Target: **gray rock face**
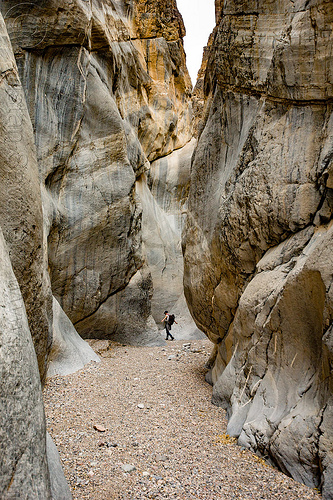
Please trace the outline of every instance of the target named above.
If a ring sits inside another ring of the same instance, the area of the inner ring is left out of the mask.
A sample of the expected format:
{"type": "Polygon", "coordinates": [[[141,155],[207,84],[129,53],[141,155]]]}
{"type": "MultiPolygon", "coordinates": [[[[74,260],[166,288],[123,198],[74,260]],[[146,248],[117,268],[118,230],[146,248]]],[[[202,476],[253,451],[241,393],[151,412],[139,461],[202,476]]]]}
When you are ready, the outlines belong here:
{"type": "Polygon", "coordinates": [[[46,457],[46,438],[45,421],[41,386],[36,355],[34,350],[23,300],[18,283],[13,272],[7,248],[1,230],[0,233],[0,366],[1,374],[0,381],[1,389],[0,436],[1,448],[0,471],[0,497],[5,500],[15,500],[19,498],[34,498],[40,500],[51,500],[49,475],[46,457]]]}
{"type": "Polygon", "coordinates": [[[57,299],[53,299],[53,339],[52,348],[49,357],[47,376],[51,377],[55,375],[60,375],[64,376],[73,373],[82,368],[91,361],[98,362],[101,360],[90,346],[82,339],[76,331],[73,325],[56,300],[57,299]]]}
{"type": "Polygon", "coordinates": [[[240,443],[269,458],[288,474],[310,486],[322,487],[324,498],[332,498],[332,428],[332,230],[331,223],[333,203],[332,186],[332,85],[333,7],[331,2],[254,2],[235,2],[230,0],[217,4],[217,24],[210,46],[204,84],[205,100],[204,119],[193,161],[184,244],[185,267],[184,280],[186,297],[197,324],[217,346],[208,377],[214,385],[213,400],[228,410],[230,434],[238,437],[240,443]]]}
{"type": "MultiPolygon", "coordinates": [[[[46,500],[51,499],[50,479],[46,455],[46,432],[40,375],[44,380],[52,336],[52,295],[47,269],[47,259],[43,236],[42,205],[32,127],[9,38],[1,14],[0,29],[1,40],[0,63],[1,72],[0,89],[1,100],[0,115],[0,312],[0,382],[1,386],[0,435],[1,450],[0,469],[0,497],[5,500],[20,498],[46,500]]],[[[66,481],[60,467],[57,474],[59,480],[66,481]]]]}
{"type": "Polygon", "coordinates": [[[52,500],[72,500],[72,496],[68,485],[66,481],[64,476],[60,459],[59,454],[55,445],[52,440],[51,436],[47,432],[46,436],[47,458],[50,473],[51,481],[51,488],[52,500]]]}
{"type": "Polygon", "coordinates": [[[153,290],[151,279],[146,272],[141,243],[141,208],[136,196],[135,183],[149,167],[149,162],[168,154],[186,144],[191,138],[191,113],[189,103],[191,84],[186,68],[182,40],[184,28],[175,3],[134,1],[68,2],[64,0],[56,5],[52,2],[19,4],[9,1],[3,3],[3,10],[24,85],[30,114],[35,130],[39,169],[42,185],[45,231],[48,237],[49,266],[53,293],[79,333],[86,337],[134,337],[128,330],[135,325],[136,337],[159,337],[155,326],[152,334],[150,303],[153,290]]]}
{"type": "Polygon", "coordinates": [[[43,227],[42,206],[34,141],[32,128],[14,57],[4,23],[0,15],[0,32],[2,43],[0,58],[1,75],[0,90],[1,105],[0,110],[0,122],[1,126],[0,139],[0,224],[10,253],[10,257],[14,272],[19,283],[26,309],[30,328],[37,355],[40,373],[43,379],[45,374],[48,354],[52,339],[52,298],[49,278],[47,271],[47,258],[44,251],[43,242],[43,227]]]}

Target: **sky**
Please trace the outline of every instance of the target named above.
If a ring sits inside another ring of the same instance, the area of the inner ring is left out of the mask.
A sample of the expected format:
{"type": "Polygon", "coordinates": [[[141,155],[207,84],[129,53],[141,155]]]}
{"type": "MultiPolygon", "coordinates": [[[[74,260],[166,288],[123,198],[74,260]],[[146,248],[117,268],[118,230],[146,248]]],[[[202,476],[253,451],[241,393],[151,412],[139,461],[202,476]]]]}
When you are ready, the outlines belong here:
{"type": "Polygon", "coordinates": [[[186,35],[184,39],[184,44],[186,55],[187,66],[191,77],[193,86],[195,85],[197,74],[200,68],[204,46],[207,45],[208,38],[215,25],[215,4],[214,0],[177,0],[177,6],[183,17],[186,30],[186,35]]]}

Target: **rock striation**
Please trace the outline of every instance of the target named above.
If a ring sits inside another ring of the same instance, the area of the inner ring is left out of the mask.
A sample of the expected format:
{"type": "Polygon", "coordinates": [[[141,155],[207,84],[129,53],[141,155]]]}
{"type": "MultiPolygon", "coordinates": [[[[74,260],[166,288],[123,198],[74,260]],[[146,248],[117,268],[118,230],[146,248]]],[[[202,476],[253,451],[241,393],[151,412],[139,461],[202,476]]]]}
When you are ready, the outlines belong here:
{"type": "Polygon", "coordinates": [[[185,294],[196,323],[216,345],[210,364],[208,378],[213,384],[213,400],[227,409],[229,420],[228,434],[238,437],[239,443],[266,457],[288,474],[310,486],[321,488],[325,499],[333,498],[332,391],[332,298],[333,118],[332,34],[333,4],[327,1],[225,1],[216,3],[217,22],[208,51],[203,89],[205,101],[197,146],[193,158],[187,220],[183,238],[185,266],[184,275],[185,294]]]}
{"type": "Polygon", "coordinates": [[[0,322],[0,350],[1,384],[0,440],[2,449],[0,465],[0,497],[6,500],[14,500],[18,498],[38,498],[47,500],[51,499],[50,481],[46,457],[46,437],[45,420],[40,379],[36,355],[34,350],[23,300],[18,283],[13,272],[8,252],[3,235],[0,232],[0,270],[1,274],[0,299],[1,309],[0,322]]]}
{"type": "Polygon", "coordinates": [[[98,337],[147,342],[160,337],[151,315],[152,279],[143,256],[141,239],[142,209],[134,186],[150,168],[150,162],[167,155],[191,141],[190,79],[186,69],[183,45],[184,26],[175,2],[121,1],[110,0],[86,2],[63,0],[59,2],[41,2],[20,3],[5,0],[2,7],[17,61],[35,134],[43,201],[45,233],[48,239],[48,260],[53,294],[80,334],[85,337],[98,337]]]}

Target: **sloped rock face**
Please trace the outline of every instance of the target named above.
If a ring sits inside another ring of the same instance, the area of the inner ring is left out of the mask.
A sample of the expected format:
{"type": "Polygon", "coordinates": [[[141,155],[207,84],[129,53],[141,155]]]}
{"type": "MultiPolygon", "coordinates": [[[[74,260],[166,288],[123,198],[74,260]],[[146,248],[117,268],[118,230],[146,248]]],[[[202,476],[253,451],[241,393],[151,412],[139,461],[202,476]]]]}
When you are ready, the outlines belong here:
{"type": "Polygon", "coordinates": [[[187,221],[184,236],[185,273],[184,278],[186,298],[197,323],[217,346],[209,377],[214,386],[212,399],[226,408],[229,416],[229,433],[239,438],[239,442],[266,456],[290,475],[311,486],[322,487],[324,498],[333,498],[332,471],[332,393],[332,241],[332,114],[333,78],[331,73],[333,37],[332,29],[333,7],[331,2],[236,2],[227,0],[217,4],[217,23],[208,58],[204,84],[205,100],[204,121],[193,161],[187,221]]]}
{"type": "Polygon", "coordinates": [[[2,7],[20,71],[35,132],[40,176],[43,187],[43,201],[45,217],[45,231],[48,236],[49,265],[53,293],[81,335],[88,337],[133,337],[133,327],[137,339],[141,336],[152,341],[158,334],[150,313],[150,302],[153,290],[152,281],[143,259],[141,243],[141,227],[142,211],[135,192],[135,182],[149,167],[149,162],[168,154],[186,144],[191,138],[191,113],[188,105],[191,86],[186,68],[182,40],[184,27],[175,2],[112,1],[63,1],[55,3],[51,1],[23,3],[4,1],[2,7]]]}
{"type": "Polygon", "coordinates": [[[49,359],[47,377],[51,377],[55,375],[60,375],[64,376],[73,373],[82,368],[91,361],[100,362],[100,359],[87,342],[82,339],[75,329],[73,325],[56,300],[53,297],[53,338],[52,347],[49,355],[49,359]]]}

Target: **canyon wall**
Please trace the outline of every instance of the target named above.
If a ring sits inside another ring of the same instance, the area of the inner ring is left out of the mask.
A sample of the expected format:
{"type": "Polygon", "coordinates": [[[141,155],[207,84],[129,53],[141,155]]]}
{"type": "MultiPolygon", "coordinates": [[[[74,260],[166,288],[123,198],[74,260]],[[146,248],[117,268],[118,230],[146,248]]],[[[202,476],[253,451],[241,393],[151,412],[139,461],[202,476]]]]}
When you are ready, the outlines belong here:
{"type": "MultiPolygon", "coordinates": [[[[30,115],[34,128],[44,212],[44,232],[47,237],[49,269],[53,295],[82,337],[110,338],[135,343],[160,342],[160,335],[151,313],[151,301],[156,288],[142,248],[142,203],[135,187],[137,182],[145,184],[151,163],[186,145],[191,139],[190,79],[186,67],[182,40],[185,30],[175,2],[121,1],[74,1],[22,3],[4,0],[2,8],[24,87],[30,115]]],[[[178,237],[178,260],[182,256],[178,237]]],[[[181,275],[176,286],[181,292],[181,275]]],[[[162,316],[165,305],[160,305],[162,316]]]]}
{"type": "Polygon", "coordinates": [[[186,67],[182,40],[185,26],[174,2],[77,0],[17,2],[4,0],[1,4],[1,26],[0,192],[1,302],[0,366],[2,371],[2,396],[6,405],[2,425],[1,442],[6,451],[1,467],[0,497],[11,499],[24,495],[31,498],[62,500],[71,498],[53,442],[46,436],[40,377],[69,373],[98,358],[76,332],[84,336],[147,344],[163,342],[156,323],[162,318],[165,307],[173,307],[189,321],[184,335],[199,334],[196,326],[190,318],[182,290],[182,261],[180,237],[190,178],[190,162],[193,149],[191,126],[192,115],[190,102],[191,84],[186,67]],[[157,248],[149,230],[152,226],[159,235],[157,248]],[[167,176],[166,187],[156,172],[167,176]]]}
{"type": "Polygon", "coordinates": [[[47,270],[47,261],[43,233],[42,205],[33,132],[14,56],[3,19],[0,14],[0,34],[1,38],[0,57],[1,78],[0,83],[1,106],[0,111],[0,279],[0,361],[1,383],[0,440],[1,444],[0,477],[0,497],[7,500],[21,498],[69,500],[71,496],[60,465],[59,457],[51,440],[46,441],[46,428],[42,395],[41,379],[45,378],[48,358],[52,341],[52,295],[47,270]]]}
{"type": "Polygon", "coordinates": [[[332,391],[333,334],[332,329],[333,297],[332,293],[333,125],[333,56],[333,4],[329,1],[225,1],[216,3],[217,26],[214,31],[205,63],[203,121],[198,128],[199,138],[193,159],[187,221],[183,239],[185,264],[184,281],[186,298],[197,324],[216,345],[207,377],[213,385],[213,400],[227,409],[229,434],[237,437],[239,443],[266,457],[288,474],[312,487],[322,488],[324,499],[333,498],[332,391]]]}

